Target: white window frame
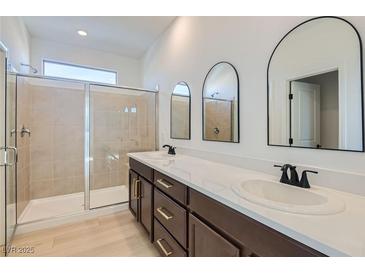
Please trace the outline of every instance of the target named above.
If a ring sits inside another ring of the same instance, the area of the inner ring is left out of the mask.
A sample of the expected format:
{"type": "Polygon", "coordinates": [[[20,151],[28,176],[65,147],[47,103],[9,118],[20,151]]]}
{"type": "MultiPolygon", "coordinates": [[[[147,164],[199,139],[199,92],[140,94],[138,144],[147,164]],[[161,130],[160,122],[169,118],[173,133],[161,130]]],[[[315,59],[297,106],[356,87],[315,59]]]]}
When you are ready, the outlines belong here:
{"type": "Polygon", "coordinates": [[[83,65],[55,60],[49,59],[42,59],[42,74],[46,77],[58,78],[63,79],[67,79],[81,82],[94,83],[102,84],[107,85],[118,85],[118,72],[115,70],[108,69],[95,67],[83,65]],[[51,63],[68,66],[73,67],[83,68],[93,70],[108,72],[115,74],[115,84],[106,83],[104,82],[94,81],[90,81],[72,78],[68,78],[53,76],[45,75],[45,64],[47,63],[51,63]]]}

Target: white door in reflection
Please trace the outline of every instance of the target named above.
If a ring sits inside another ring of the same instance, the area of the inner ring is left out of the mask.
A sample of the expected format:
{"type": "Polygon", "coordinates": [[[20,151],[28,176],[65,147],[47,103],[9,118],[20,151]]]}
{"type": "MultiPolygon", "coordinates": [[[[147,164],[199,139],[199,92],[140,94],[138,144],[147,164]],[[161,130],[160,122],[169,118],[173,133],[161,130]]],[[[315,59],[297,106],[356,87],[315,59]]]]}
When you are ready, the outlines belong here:
{"type": "Polygon", "coordinates": [[[291,92],[292,96],[291,109],[292,114],[291,121],[293,144],[294,146],[311,147],[316,147],[320,146],[320,85],[295,81],[291,81],[291,92]]]}

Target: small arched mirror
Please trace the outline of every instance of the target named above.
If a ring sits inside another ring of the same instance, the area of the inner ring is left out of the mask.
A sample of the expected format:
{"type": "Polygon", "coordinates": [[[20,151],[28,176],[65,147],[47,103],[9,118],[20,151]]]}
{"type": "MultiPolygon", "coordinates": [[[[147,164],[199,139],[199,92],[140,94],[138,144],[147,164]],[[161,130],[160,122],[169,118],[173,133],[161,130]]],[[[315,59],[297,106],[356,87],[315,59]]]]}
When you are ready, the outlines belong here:
{"type": "Polygon", "coordinates": [[[173,139],[183,139],[190,140],[190,119],[191,101],[190,90],[186,82],[179,82],[175,87],[171,96],[171,111],[170,115],[171,123],[170,130],[171,128],[170,137],[173,139]]]}
{"type": "Polygon", "coordinates": [[[212,141],[230,142],[239,143],[239,81],[238,74],[233,65],[227,62],[219,62],[210,69],[204,81],[202,94],[203,128],[203,140],[212,141]]]}

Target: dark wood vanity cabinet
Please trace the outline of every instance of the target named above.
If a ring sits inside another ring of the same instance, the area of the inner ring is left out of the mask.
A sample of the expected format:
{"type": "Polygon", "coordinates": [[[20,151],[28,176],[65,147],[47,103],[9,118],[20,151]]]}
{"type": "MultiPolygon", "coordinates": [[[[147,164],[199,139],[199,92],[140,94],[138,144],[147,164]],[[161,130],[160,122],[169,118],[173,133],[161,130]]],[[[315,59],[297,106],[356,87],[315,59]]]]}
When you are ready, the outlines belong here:
{"type": "Polygon", "coordinates": [[[153,170],[147,166],[143,165],[136,161],[130,161],[129,182],[129,208],[131,212],[136,218],[137,221],[141,223],[149,235],[150,239],[152,239],[153,233],[153,186],[152,182],[153,176],[153,170]],[[150,178],[146,178],[140,174],[142,174],[150,178]]]}
{"type": "Polygon", "coordinates": [[[140,180],[140,197],[139,195],[140,201],[140,221],[141,223],[151,236],[153,217],[152,212],[153,204],[152,206],[153,192],[153,187],[151,183],[141,177],[140,180]]]}
{"type": "Polygon", "coordinates": [[[189,190],[190,195],[189,206],[191,212],[203,219],[206,224],[214,228],[215,231],[239,248],[240,252],[240,256],[290,257],[324,256],[323,254],[285,235],[225,205],[192,189],[189,190]]]}
{"type": "Polygon", "coordinates": [[[162,256],[188,256],[195,257],[202,256],[206,257],[211,256],[217,257],[222,256],[230,257],[241,256],[279,256],[286,257],[295,256],[299,257],[310,256],[323,256],[325,255],[271,228],[219,202],[147,166],[133,159],[130,159],[130,197],[129,206],[132,213],[149,233],[151,240],[162,256]]]}
{"type": "Polygon", "coordinates": [[[226,239],[221,235],[209,227],[197,218],[190,214],[189,215],[189,257],[236,257],[240,256],[240,249],[226,239]]]}
{"type": "Polygon", "coordinates": [[[138,200],[138,174],[130,170],[129,173],[129,208],[131,212],[137,219],[138,221],[139,217],[138,210],[139,205],[138,200]]]}

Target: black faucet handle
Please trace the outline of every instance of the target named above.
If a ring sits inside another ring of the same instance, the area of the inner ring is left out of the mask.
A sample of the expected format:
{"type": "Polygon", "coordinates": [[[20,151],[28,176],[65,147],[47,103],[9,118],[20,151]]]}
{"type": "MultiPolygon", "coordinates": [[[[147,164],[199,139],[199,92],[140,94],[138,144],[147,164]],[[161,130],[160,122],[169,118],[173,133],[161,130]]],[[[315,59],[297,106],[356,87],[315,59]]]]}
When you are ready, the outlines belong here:
{"type": "Polygon", "coordinates": [[[300,186],[304,188],[310,188],[310,185],[308,180],[307,173],[311,173],[318,174],[318,172],[317,171],[309,170],[305,170],[302,172],[302,176],[300,182],[300,186]]]}
{"type": "Polygon", "coordinates": [[[273,167],[281,168],[282,171],[283,169],[283,165],[280,165],[274,164],[273,167]]]}
{"type": "Polygon", "coordinates": [[[288,168],[289,168],[292,166],[289,164],[280,165],[274,164],[274,168],[275,167],[281,168],[282,174],[280,180],[280,182],[287,184],[289,184],[289,178],[287,172],[288,168]]]}

